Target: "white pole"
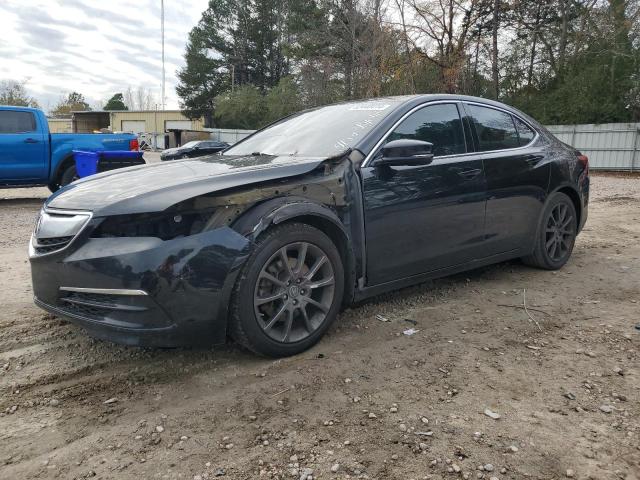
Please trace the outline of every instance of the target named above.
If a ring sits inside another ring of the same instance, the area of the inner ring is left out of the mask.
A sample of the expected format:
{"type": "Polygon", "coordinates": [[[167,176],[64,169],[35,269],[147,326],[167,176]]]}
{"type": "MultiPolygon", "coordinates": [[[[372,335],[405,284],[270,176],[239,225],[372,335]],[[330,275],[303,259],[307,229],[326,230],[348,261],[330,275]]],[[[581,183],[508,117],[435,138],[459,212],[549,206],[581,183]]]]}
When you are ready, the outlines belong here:
{"type": "Polygon", "coordinates": [[[161,0],[161,26],[162,48],[162,73],[161,100],[162,110],[165,110],[165,45],[164,22],[164,0],[161,0]]]}

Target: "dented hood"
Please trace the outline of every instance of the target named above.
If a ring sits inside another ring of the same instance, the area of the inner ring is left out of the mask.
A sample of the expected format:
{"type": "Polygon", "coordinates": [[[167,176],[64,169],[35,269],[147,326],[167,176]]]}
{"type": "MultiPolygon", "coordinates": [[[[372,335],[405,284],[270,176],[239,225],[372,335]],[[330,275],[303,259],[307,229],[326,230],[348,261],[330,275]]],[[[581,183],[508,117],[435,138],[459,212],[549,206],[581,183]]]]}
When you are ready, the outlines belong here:
{"type": "Polygon", "coordinates": [[[161,211],[181,201],[201,195],[224,190],[230,188],[299,175],[310,172],[323,162],[326,158],[261,155],[238,156],[211,155],[203,157],[131,167],[107,172],[82,179],[56,192],[46,201],[45,206],[49,208],[92,211],[95,216],[103,216],[161,211]]]}

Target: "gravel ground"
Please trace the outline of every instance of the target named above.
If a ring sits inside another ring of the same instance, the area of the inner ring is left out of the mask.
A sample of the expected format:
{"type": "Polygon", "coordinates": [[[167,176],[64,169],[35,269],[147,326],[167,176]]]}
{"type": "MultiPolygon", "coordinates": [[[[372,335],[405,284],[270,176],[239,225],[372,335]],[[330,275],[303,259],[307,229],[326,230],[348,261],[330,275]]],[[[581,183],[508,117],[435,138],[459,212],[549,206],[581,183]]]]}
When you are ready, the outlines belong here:
{"type": "Polygon", "coordinates": [[[571,262],[559,272],[544,272],[509,262],[405,289],[343,312],[326,337],[308,353],[276,361],[259,358],[232,345],[212,350],[147,350],[122,347],[90,339],[80,328],[44,313],[32,304],[26,242],[45,193],[39,189],[0,191],[0,276],[3,286],[0,299],[0,479],[52,478],[185,479],[301,479],[305,478],[434,479],[476,478],[495,479],[638,479],[640,475],[640,331],[633,328],[640,320],[640,177],[605,175],[592,177],[593,192],[588,224],[579,238],[571,262]],[[520,307],[525,289],[529,312],[541,331],[520,307]],[[419,330],[412,336],[402,334],[408,328],[419,330]]]}

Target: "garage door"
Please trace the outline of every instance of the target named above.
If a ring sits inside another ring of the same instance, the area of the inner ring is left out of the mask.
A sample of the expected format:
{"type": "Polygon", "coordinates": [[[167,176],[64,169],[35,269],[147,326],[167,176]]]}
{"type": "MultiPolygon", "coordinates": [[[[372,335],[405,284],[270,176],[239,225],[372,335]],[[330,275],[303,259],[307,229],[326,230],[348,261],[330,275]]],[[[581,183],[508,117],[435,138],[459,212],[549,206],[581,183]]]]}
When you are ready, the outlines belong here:
{"type": "Polygon", "coordinates": [[[189,120],[167,120],[165,123],[165,130],[174,129],[185,130],[189,130],[192,128],[191,121],[189,120]]]}
{"type": "Polygon", "coordinates": [[[145,121],[123,120],[122,123],[122,131],[134,133],[138,134],[146,132],[145,121]]]}

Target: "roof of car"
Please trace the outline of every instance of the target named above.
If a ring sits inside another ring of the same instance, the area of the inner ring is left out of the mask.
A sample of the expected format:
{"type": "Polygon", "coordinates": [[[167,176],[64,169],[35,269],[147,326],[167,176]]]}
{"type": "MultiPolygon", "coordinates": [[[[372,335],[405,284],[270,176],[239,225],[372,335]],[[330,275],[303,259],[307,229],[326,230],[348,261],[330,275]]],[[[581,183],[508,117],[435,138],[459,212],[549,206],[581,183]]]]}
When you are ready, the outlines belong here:
{"type": "Polygon", "coordinates": [[[388,96],[344,101],[335,104],[360,104],[385,102],[392,103],[397,107],[401,105],[418,105],[425,102],[442,100],[476,102],[501,108],[506,108],[518,113],[523,113],[515,108],[495,100],[473,96],[456,94],[436,93],[420,94],[394,96],[388,96]]]}

